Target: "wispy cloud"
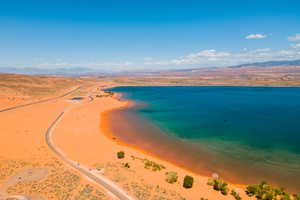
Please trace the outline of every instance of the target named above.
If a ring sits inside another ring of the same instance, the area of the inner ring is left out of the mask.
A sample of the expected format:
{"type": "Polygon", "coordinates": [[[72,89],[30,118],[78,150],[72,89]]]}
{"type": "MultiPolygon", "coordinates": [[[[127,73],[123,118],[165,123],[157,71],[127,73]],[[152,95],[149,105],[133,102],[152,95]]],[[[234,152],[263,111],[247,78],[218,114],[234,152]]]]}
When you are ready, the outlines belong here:
{"type": "Polygon", "coordinates": [[[146,61],[150,61],[155,59],[152,57],[145,57],[144,60],[146,61]]]}
{"type": "Polygon", "coordinates": [[[289,60],[293,60],[300,59],[300,44],[293,44],[290,49],[278,50],[274,50],[270,48],[261,48],[249,50],[250,49],[243,49],[239,51],[219,51],[215,49],[206,49],[190,53],[186,55],[169,59],[161,59],[149,57],[138,59],[134,61],[102,62],[103,61],[85,62],[71,62],[70,60],[58,59],[54,59],[52,62],[45,59],[38,59],[35,64],[34,67],[51,68],[66,68],[83,67],[106,71],[117,71],[139,69],[181,69],[195,67],[209,67],[211,66],[216,67],[237,65],[247,63],[270,61],[289,60]]]}
{"type": "Polygon", "coordinates": [[[294,48],[300,48],[300,43],[296,44],[291,44],[291,47],[294,48]]]}
{"type": "Polygon", "coordinates": [[[295,34],[297,35],[288,37],[288,41],[300,41],[300,34],[295,34]]]}
{"type": "Polygon", "coordinates": [[[262,39],[267,37],[267,35],[263,34],[250,34],[246,36],[245,39],[262,39]]]}
{"type": "Polygon", "coordinates": [[[203,50],[198,52],[189,54],[185,56],[180,57],[176,59],[162,61],[156,62],[147,62],[146,65],[154,65],[152,66],[158,65],[183,67],[186,66],[195,66],[199,67],[210,66],[227,66],[255,62],[259,62],[279,60],[287,60],[300,59],[300,49],[290,49],[278,51],[275,51],[269,48],[259,48],[261,49],[248,50],[244,50],[240,52],[232,52],[218,51],[214,49],[207,50],[203,50]]]}

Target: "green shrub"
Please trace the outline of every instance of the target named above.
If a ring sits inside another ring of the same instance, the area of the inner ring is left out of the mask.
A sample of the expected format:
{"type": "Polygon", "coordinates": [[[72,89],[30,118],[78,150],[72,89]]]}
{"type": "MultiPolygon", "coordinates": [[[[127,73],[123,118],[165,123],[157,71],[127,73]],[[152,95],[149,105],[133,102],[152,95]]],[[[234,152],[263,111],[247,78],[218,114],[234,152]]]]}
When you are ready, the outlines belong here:
{"type": "Polygon", "coordinates": [[[119,151],[118,153],[117,151],[117,158],[119,159],[123,159],[125,157],[125,153],[123,151],[119,151]]]}
{"type": "Polygon", "coordinates": [[[207,183],[208,185],[213,186],[213,189],[217,191],[219,191],[222,193],[220,194],[227,195],[229,191],[228,184],[229,183],[227,183],[221,178],[210,178],[207,183]]]}
{"type": "Polygon", "coordinates": [[[189,176],[185,176],[184,178],[183,187],[186,188],[192,188],[194,180],[193,177],[189,176]]]}
{"type": "Polygon", "coordinates": [[[232,190],[230,194],[237,200],[241,200],[242,199],[236,190],[232,190]]]}
{"type": "Polygon", "coordinates": [[[177,182],[178,176],[176,172],[170,171],[172,172],[166,172],[166,181],[169,183],[173,183],[177,182]]]}
{"type": "MultiPolygon", "coordinates": [[[[245,191],[248,196],[250,197],[254,196],[259,200],[274,200],[272,199],[281,200],[291,200],[292,198],[292,196],[287,192],[285,192],[283,188],[281,188],[275,187],[265,182],[261,182],[260,184],[252,185],[247,186],[245,191]]],[[[292,199],[297,200],[294,195],[292,199]]]]}
{"type": "Polygon", "coordinates": [[[130,167],[129,163],[125,163],[124,162],[123,167],[127,168],[131,168],[130,167]]]}
{"type": "Polygon", "coordinates": [[[164,166],[153,161],[147,160],[149,159],[145,159],[143,160],[144,164],[144,168],[149,169],[151,169],[153,171],[159,171],[163,169],[165,169],[165,168],[164,166]]]}
{"type": "Polygon", "coordinates": [[[153,171],[159,171],[166,168],[164,167],[166,166],[164,166],[153,161],[149,160],[145,158],[141,158],[137,157],[131,155],[132,160],[139,160],[144,163],[144,168],[147,169],[151,169],[153,171]]]}
{"type": "Polygon", "coordinates": [[[229,188],[227,186],[226,188],[222,188],[221,190],[221,194],[226,195],[228,194],[229,190],[229,188]]]}

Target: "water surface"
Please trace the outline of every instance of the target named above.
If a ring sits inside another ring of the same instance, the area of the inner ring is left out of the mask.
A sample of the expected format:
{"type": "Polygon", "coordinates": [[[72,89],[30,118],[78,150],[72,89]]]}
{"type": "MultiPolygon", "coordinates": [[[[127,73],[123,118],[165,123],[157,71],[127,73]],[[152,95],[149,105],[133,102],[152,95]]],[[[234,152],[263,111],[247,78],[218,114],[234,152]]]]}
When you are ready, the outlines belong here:
{"type": "Polygon", "coordinates": [[[132,108],[113,112],[110,116],[112,127],[117,136],[125,142],[138,146],[158,156],[201,174],[208,175],[215,172],[232,182],[248,184],[266,180],[275,184],[294,190],[300,189],[300,88],[288,87],[235,87],[207,86],[190,87],[119,87],[111,89],[111,91],[124,93],[123,98],[138,102],[139,106],[132,108]]]}

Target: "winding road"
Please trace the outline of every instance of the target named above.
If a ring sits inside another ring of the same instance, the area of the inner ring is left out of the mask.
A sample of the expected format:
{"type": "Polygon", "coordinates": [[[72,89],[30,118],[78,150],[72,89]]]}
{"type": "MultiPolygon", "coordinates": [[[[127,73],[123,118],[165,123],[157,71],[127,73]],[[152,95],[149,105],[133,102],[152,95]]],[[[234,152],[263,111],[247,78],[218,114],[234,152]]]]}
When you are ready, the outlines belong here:
{"type": "MultiPolygon", "coordinates": [[[[62,151],[57,148],[53,142],[51,137],[57,124],[63,117],[66,113],[72,109],[72,105],[71,107],[66,109],[58,115],[56,119],[52,122],[45,133],[45,137],[46,143],[51,150],[60,158],[67,164],[72,168],[78,171],[106,190],[109,195],[114,199],[125,200],[137,200],[132,197],[128,195],[125,191],[116,184],[110,180],[106,177],[100,174],[90,170],[90,169],[68,158],[62,151]]],[[[71,94],[80,89],[83,86],[80,86],[60,96],[42,100],[31,103],[16,106],[0,110],[0,112],[5,112],[32,105],[51,101],[59,99],[71,94]]],[[[22,200],[29,200],[31,199],[24,195],[4,195],[4,197],[9,198],[14,198],[22,200]]],[[[94,101],[94,98],[88,94],[89,102],[94,101]]],[[[1,193],[0,192],[0,197],[3,197],[1,193]]]]}
{"type": "MultiPolygon", "coordinates": [[[[55,145],[52,140],[52,135],[56,126],[66,113],[67,112],[71,110],[71,107],[70,109],[66,109],[57,116],[57,117],[48,128],[45,134],[45,139],[48,146],[51,150],[67,164],[71,167],[75,169],[87,177],[92,180],[103,188],[107,190],[109,194],[112,194],[112,197],[116,197],[117,199],[124,200],[136,200],[130,196],[121,188],[113,182],[106,177],[98,173],[96,173],[92,171],[88,168],[66,157],[66,155],[57,147],[55,145]]],[[[89,96],[89,102],[94,101],[93,97],[89,96]]]]}

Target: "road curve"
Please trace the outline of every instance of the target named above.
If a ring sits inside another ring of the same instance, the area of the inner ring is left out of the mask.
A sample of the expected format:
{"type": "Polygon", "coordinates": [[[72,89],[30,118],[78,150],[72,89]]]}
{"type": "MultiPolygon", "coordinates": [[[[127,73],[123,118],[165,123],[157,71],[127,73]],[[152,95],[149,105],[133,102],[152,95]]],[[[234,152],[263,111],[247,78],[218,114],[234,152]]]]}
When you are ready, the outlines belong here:
{"type": "Polygon", "coordinates": [[[80,89],[82,87],[80,86],[60,96],[51,98],[38,101],[26,104],[24,104],[16,106],[3,109],[0,110],[0,114],[2,112],[5,112],[13,110],[24,107],[29,106],[36,104],[42,103],[58,99],[66,96],[80,89]]]}
{"type": "Polygon", "coordinates": [[[121,200],[136,200],[130,196],[122,189],[120,187],[104,176],[100,174],[93,172],[89,169],[88,168],[83,166],[78,163],[67,158],[64,153],[57,148],[52,141],[51,137],[56,125],[57,125],[59,121],[63,118],[64,114],[69,110],[67,108],[65,111],[61,112],[48,128],[45,134],[45,139],[48,146],[52,151],[66,163],[71,167],[75,169],[95,182],[104,188],[110,193],[111,193],[116,197],[121,200]]]}

